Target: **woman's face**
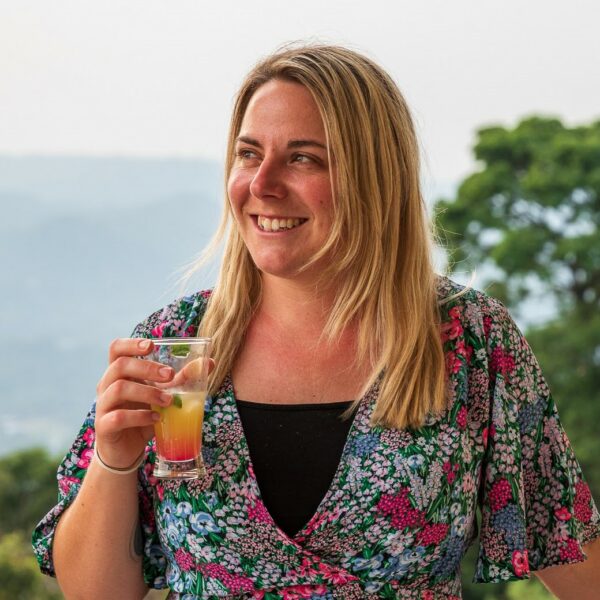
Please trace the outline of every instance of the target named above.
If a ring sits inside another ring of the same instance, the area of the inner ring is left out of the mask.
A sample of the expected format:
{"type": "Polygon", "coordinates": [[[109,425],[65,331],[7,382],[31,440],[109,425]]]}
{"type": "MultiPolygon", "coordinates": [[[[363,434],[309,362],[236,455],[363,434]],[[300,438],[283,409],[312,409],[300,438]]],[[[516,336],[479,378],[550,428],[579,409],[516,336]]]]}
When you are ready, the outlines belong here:
{"type": "Polygon", "coordinates": [[[256,265],[265,275],[310,282],[318,275],[319,267],[315,264],[301,274],[296,273],[324,244],[332,227],[333,211],[330,171],[327,154],[325,129],[316,104],[308,89],[297,83],[279,80],[272,80],[258,88],[252,97],[245,113],[235,147],[236,155],[228,181],[228,190],[231,206],[241,235],[256,265]]]}

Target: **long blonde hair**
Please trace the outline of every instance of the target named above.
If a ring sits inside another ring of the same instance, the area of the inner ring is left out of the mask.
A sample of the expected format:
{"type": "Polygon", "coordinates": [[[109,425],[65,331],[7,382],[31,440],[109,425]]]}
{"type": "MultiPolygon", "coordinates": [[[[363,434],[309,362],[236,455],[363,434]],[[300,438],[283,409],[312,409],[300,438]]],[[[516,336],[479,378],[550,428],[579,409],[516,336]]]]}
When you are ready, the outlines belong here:
{"type": "MultiPolygon", "coordinates": [[[[371,60],[342,46],[304,45],[286,47],[259,62],[247,76],[236,97],[229,132],[225,173],[226,181],[233,166],[235,144],[249,100],[259,87],[273,78],[300,83],[311,92],[323,118],[331,161],[336,167],[332,183],[334,202],[334,225],[325,245],[312,262],[326,255],[335,256],[323,278],[337,280],[336,295],[324,332],[327,338],[334,341],[351,321],[358,324],[357,364],[366,361],[373,367],[363,393],[382,375],[377,403],[371,423],[398,428],[422,426],[428,413],[440,413],[445,407],[445,366],[440,334],[435,274],[432,261],[432,236],[419,182],[419,148],[411,116],[403,96],[389,75],[371,60]]],[[[261,297],[261,278],[238,231],[227,198],[221,223],[213,243],[227,237],[219,277],[203,318],[199,335],[213,337],[216,366],[209,385],[213,394],[231,369],[261,297]]]]}

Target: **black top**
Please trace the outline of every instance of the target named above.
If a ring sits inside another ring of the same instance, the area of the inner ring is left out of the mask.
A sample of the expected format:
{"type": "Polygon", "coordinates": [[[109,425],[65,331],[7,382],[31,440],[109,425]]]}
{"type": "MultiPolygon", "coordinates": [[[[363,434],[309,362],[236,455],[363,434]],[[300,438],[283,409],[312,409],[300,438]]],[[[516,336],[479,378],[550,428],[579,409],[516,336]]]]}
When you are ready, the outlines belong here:
{"type": "Polygon", "coordinates": [[[258,403],[238,400],[237,404],[256,477],[265,506],[277,524],[291,538],[304,527],[315,512],[330,486],[338,466],[353,417],[342,420],[341,415],[353,403],[347,402],[290,405],[258,403]]]}

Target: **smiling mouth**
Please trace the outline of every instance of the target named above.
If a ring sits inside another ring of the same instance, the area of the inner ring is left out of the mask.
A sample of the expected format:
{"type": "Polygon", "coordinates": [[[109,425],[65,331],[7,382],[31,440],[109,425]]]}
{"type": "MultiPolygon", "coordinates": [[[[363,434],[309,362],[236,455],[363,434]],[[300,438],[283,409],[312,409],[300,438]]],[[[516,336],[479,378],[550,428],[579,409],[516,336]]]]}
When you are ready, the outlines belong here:
{"type": "Polygon", "coordinates": [[[255,217],[258,227],[263,231],[272,232],[289,230],[298,227],[307,221],[309,219],[294,217],[278,217],[274,218],[257,215],[255,217]]]}

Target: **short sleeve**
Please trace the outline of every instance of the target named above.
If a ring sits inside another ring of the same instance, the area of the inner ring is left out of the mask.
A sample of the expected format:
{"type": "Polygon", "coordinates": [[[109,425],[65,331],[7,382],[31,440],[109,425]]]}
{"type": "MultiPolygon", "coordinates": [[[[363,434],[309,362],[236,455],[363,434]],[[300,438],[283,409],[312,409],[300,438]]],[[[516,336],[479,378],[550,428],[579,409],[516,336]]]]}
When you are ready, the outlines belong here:
{"type": "Polygon", "coordinates": [[[581,547],[600,535],[600,517],[570,443],[560,421],[557,409],[532,350],[503,305],[490,299],[488,314],[484,315],[490,388],[490,413],[483,441],[486,448],[482,468],[480,496],[481,523],[479,555],[473,582],[496,582],[530,577],[529,572],[556,565],[578,562],[586,559],[581,547]]]}

